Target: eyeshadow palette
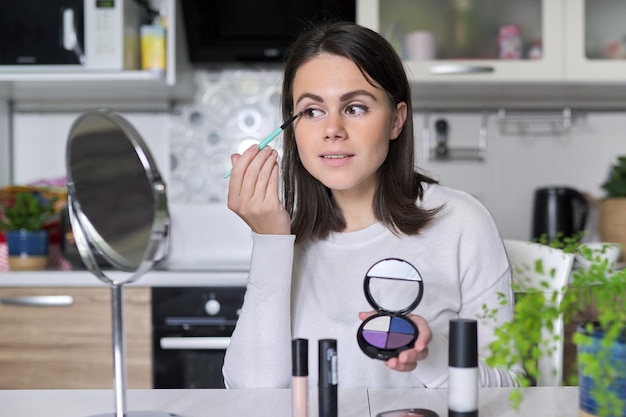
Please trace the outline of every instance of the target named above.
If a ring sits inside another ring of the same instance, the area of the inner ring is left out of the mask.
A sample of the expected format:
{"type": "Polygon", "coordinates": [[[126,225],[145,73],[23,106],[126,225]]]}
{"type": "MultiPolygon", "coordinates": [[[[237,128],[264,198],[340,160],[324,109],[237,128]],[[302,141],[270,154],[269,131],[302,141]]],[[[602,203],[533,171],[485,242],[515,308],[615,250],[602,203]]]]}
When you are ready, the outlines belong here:
{"type": "Polygon", "coordinates": [[[408,262],[394,258],[380,261],[370,268],[365,278],[364,289],[368,302],[379,312],[363,321],[357,333],[357,340],[360,348],[368,356],[376,359],[385,360],[397,356],[401,351],[411,348],[414,344],[418,335],[417,327],[405,314],[412,311],[421,301],[423,290],[423,283],[418,271],[408,262]]]}
{"type": "Polygon", "coordinates": [[[368,319],[363,325],[361,333],[364,342],[367,342],[366,349],[373,354],[380,356],[380,359],[387,359],[389,354],[406,346],[410,347],[414,344],[418,334],[417,329],[412,321],[402,316],[383,316],[377,315],[368,319]],[[381,350],[386,352],[379,352],[381,350]]]}

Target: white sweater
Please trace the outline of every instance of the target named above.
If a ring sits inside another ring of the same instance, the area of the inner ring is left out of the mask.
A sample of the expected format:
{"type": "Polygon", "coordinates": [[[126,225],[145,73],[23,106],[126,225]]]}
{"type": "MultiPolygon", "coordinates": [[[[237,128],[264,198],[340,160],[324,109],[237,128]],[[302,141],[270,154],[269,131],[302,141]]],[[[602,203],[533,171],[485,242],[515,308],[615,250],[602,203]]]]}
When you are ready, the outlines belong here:
{"type": "MultiPolygon", "coordinates": [[[[396,236],[381,224],[375,224],[363,230],[347,233],[334,233],[326,240],[294,245],[295,235],[254,235],[251,267],[243,308],[226,354],[223,372],[226,386],[230,388],[286,388],[291,386],[291,338],[309,338],[309,385],[317,386],[317,340],[327,338],[337,339],[339,386],[343,388],[360,387],[447,387],[449,319],[460,318],[478,319],[484,303],[491,308],[499,306],[497,293],[507,294],[509,303],[500,310],[498,322],[512,320],[511,272],[500,235],[490,214],[482,204],[466,193],[437,185],[429,185],[421,204],[425,208],[433,208],[445,204],[444,208],[418,236],[396,236]],[[385,258],[400,258],[415,266],[421,275],[424,285],[423,298],[413,312],[424,317],[428,322],[433,334],[428,357],[411,372],[399,372],[387,368],[383,362],[366,356],[357,345],[356,333],[361,323],[358,312],[374,310],[366,300],[363,290],[363,280],[370,266],[385,258]]],[[[513,386],[512,373],[500,369],[491,369],[480,359],[480,382],[482,386],[513,386]]],[[[484,355],[497,323],[479,320],[479,347],[484,355]]]]}

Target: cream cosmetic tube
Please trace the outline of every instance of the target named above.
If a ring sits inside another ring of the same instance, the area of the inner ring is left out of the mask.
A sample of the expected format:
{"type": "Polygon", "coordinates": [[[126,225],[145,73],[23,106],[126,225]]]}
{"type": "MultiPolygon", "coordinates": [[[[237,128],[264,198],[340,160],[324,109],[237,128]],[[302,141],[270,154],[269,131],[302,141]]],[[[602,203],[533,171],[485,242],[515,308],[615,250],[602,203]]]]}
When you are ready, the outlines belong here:
{"type": "Polygon", "coordinates": [[[449,336],[449,365],[448,388],[448,417],[478,417],[478,387],[479,383],[478,362],[477,321],[470,319],[454,319],[450,321],[449,336]]]}
{"type": "Polygon", "coordinates": [[[292,342],[292,395],[293,417],[307,417],[308,373],[308,339],[294,339],[292,342]]]}

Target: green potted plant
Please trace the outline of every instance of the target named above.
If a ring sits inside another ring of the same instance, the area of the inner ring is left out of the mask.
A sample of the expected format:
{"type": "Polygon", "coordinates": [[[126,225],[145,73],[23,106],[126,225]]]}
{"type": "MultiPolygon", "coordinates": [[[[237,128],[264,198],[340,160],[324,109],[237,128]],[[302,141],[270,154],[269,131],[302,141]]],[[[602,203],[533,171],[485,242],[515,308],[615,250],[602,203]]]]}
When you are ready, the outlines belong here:
{"type": "Polygon", "coordinates": [[[43,225],[55,215],[54,205],[55,201],[54,197],[50,199],[45,198],[35,191],[20,191],[13,196],[5,198],[0,204],[1,211],[0,220],[0,230],[5,231],[9,255],[9,269],[14,270],[34,270],[46,268],[47,260],[49,236],[43,225]]]}
{"type": "Polygon", "coordinates": [[[607,242],[616,242],[621,244],[622,248],[621,260],[626,260],[626,155],[622,155],[617,158],[616,164],[611,167],[609,176],[602,186],[606,193],[606,197],[602,199],[598,202],[598,233],[601,240],[607,242]]]}
{"type": "MultiPolygon", "coordinates": [[[[560,336],[542,334],[542,328],[551,330],[551,323],[562,314],[566,323],[575,323],[579,326],[573,338],[578,350],[577,360],[578,372],[569,383],[579,386],[579,391],[581,415],[608,417],[621,417],[626,415],[626,269],[616,269],[614,262],[609,262],[603,254],[609,245],[596,249],[578,242],[576,237],[564,242],[551,242],[550,246],[557,247],[567,252],[580,254],[586,261],[586,265],[574,269],[568,286],[559,305],[553,302],[558,297],[556,292],[545,294],[553,271],[544,271],[540,260],[533,266],[537,272],[545,273],[546,280],[537,288],[516,301],[513,321],[496,329],[496,339],[491,345],[487,363],[492,366],[513,367],[521,362],[527,374],[518,381],[521,387],[531,386],[538,376],[537,359],[552,349],[560,336]]],[[[510,398],[516,407],[523,395],[523,390],[515,390],[510,398]]],[[[489,319],[493,313],[493,306],[484,306],[484,319],[489,319]]]]}

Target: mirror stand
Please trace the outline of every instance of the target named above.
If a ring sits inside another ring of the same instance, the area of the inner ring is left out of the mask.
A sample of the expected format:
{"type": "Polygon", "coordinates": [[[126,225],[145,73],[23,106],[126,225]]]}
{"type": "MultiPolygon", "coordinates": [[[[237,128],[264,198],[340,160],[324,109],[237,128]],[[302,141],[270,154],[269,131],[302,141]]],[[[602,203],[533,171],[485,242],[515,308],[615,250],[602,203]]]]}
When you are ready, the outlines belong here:
{"type": "Polygon", "coordinates": [[[134,127],[119,115],[106,109],[86,112],[77,119],[71,128],[66,153],[68,188],[68,212],[73,235],[79,253],[88,270],[111,288],[112,328],[115,410],[113,414],[102,414],[92,417],[178,417],[174,414],[157,411],[126,411],[126,345],[124,323],[123,285],[138,279],[167,254],[169,219],[165,185],[147,146],[134,127]],[[109,265],[127,273],[114,279],[104,274],[96,259],[99,254],[109,265]]]}
{"type": "Polygon", "coordinates": [[[127,405],[126,391],[127,383],[126,350],[126,343],[124,322],[123,305],[123,285],[111,285],[111,292],[112,321],[113,343],[114,390],[115,400],[115,413],[100,414],[90,417],[176,417],[176,415],[170,413],[158,411],[126,411],[127,405]]]}
{"type": "MultiPolygon", "coordinates": [[[[115,413],[99,414],[90,417],[181,417],[171,413],[156,411],[126,411],[127,400],[126,396],[127,386],[126,341],[126,335],[124,321],[124,282],[118,282],[105,275],[97,263],[87,236],[76,212],[71,196],[68,196],[68,210],[77,247],[86,266],[90,272],[110,286],[111,290],[111,302],[112,336],[114,380],[115,413]]],[[[127,282],[134,281],[145,272],[143,268],[139,268],[127,282]]]]}
{"type": "Polygon", "coordinates": [[[127,398],[126,397],[127,376],[126,359],[126,348],[123,307],[123,285],[111,285],[111,292],[112,318],[113,344],[114,387],[115,401],[115,413],[100,414],[92,417],[176,417],[176,415],[170,413],[158,411],[126,411],[127,398]]]}

